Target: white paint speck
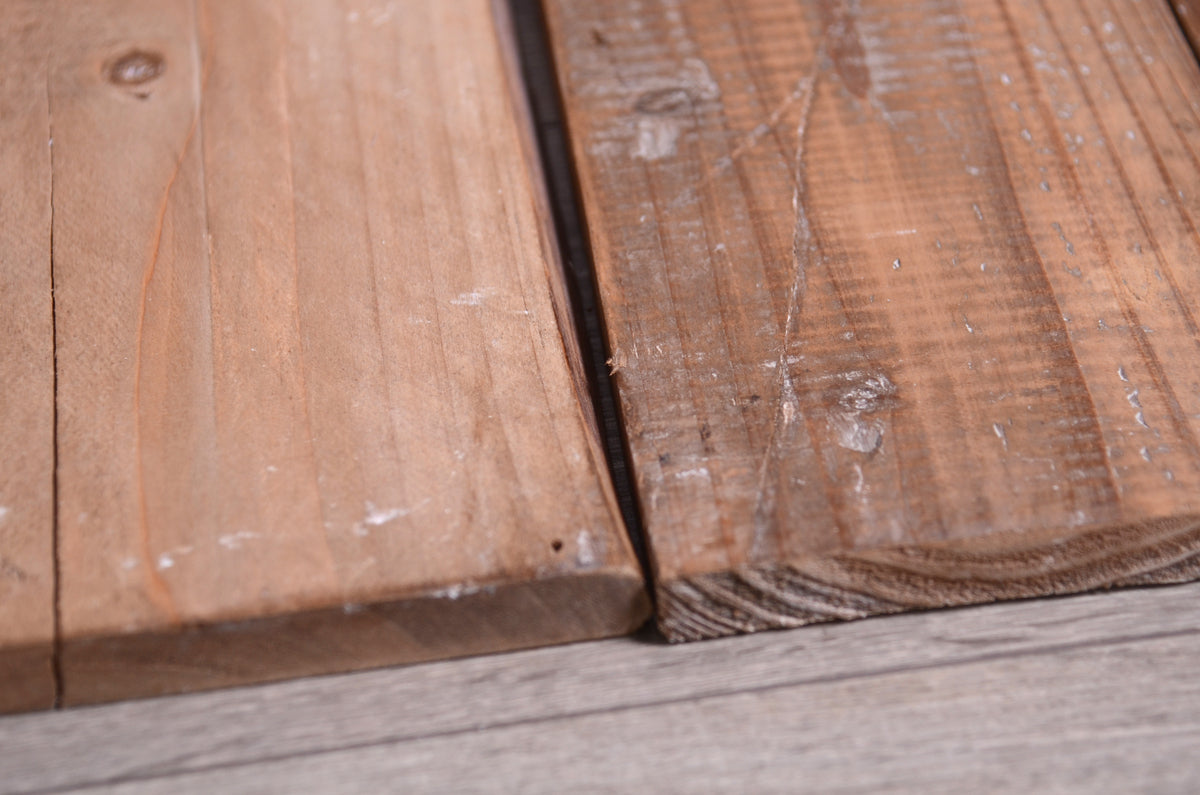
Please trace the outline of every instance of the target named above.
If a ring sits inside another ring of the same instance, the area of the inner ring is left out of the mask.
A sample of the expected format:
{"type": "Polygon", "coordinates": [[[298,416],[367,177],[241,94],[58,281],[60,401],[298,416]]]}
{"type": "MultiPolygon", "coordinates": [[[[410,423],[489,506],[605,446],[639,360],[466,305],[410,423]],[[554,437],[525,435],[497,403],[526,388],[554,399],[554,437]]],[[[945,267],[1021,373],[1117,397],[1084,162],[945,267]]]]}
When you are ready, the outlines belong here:
{"type": "Polygon", "coordinates": [[[882,373],[872,375],[859,371],[845,373],[844,378],[850,383],[838,398],[838,407],[827,415],[827,424],[838,445],[846,449],[864,453],[874,452],[882,443],[885,427],[882,420],[866,416],[885,408],[884,398],[895,395],[897,387],[882,373]]]}
{"type": "Polygon", "coordinates": [[[656,161],[674,155],[680,130],[680,123],[676,119],[651,117],[637,119],[636,139],[632,153],[633,158],[649,161],[656,161]]]}
{"type": "Polygon", "coordinates": [[[489,297],[491,291],[486,289],[460,293],[454,298],[450,300],[450,304],[458,306],[480,306],[485,299],[489,297]]]}
{"type": "Polygon", "coordinates": [[[1005,428],[999,423],[993,423],[993,430],[995,434],[1001,442],[1006,452],[1009,448],[1009,445],[1006,434],[1005,428]]]}
{"type": "Polygon", "coordinates": [[[249,540],[261,537],[260,534],[247,531],[240,531],[235,533],[223,535],[218,538],[218,544],[222,547],[228,550],[235,550],[241,548],[243,541],[249,540]]]}
{"type": "Polygon", "coordinates": [[[0,522],[4,521],[10,512],[10,509],[6,506],[0,506],[0,522]]]}
{"type": "Polygon", "coordinates": [[[429,503],[431,498],[426,498],[411,508],[403,508],[399,507],[386,509],[377,508],[371,501],[365,502],[365,516],[360,522],[356,523],[353,529],[354,535],[362,537],[368,535],[371,527],[379,527],[395,520],[409,515],[429,503]]]}
{"type": "Polygon", "coordinates": [[[589,567],[595,564],[597,559],[596,552],[593,547],[591,535],[585,530],[580,530],[577,535],[576,540],[577,551],[576,558],[578,565],[582,567],[589,567]]]}
{"type": "Polygon", "coordinates": [[[159,556],[157,563],[157,568],[161,571],[172,567],[176,564],[173,556],[167,553],[164,553],[159,556]]]}
{"type": "Polygon", "coordinates": [[[892,269],[897,271],[901,269],[902,266],[900,258],[895,258],[892,263],[892,269]]]}
{"type": "Polygon", "coordinates": [[[1117,373],[1121,381],[1128,383],[1130,381],[1123,366],[1118,366],[1117,373]]]}

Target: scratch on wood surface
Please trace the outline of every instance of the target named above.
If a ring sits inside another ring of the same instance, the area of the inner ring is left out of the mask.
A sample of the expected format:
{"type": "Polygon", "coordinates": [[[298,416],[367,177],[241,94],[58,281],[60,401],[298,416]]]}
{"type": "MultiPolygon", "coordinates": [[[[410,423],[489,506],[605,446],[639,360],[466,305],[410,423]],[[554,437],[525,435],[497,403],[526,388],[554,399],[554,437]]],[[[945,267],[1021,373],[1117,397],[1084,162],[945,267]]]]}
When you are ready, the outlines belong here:
{"type": "Polygon", "coordinates": [[[770,482],[771,463],[781,455],[781,436],[795,420],[800,408],[788,362],[792,329],[802,309],[807,282],[805,268],[813,253],[812,232],[804,201],[805,170],[804,151],[807,128],[811,114],[822,55],[818,53],[811,73],[796,84],[803,92],[800,116],[796,129],[797,143],[794,161],[794,178],[792,204],[795,217],[792,248],[793,270],[783,331],[783,337],[776,368],[779,380],[779,394],[774,422],[760,463],[755,502],[752,554],[762,553],[770,525],[775,494],[770,482]]]}
{"type": "MultiPolygon", "coordinates": [[[[756,126],[744,134],[728,155],[718,158],[712,167],[705,170],[698,180],[681,191],[666,205],[667,209],[674,210],[695,200],[700,191],[708,186],[713,180],[722,175],[735,165],[743,156],[757,147],[761,140],[777,128],[785,114],[798,102],[802,102],[802,116],[807,117],[808,105],[811,101],[817,67],[814,65],[813,73],[799,79],[791,91],[771,112],[767,121],[756,126]]],[[[818,56],[814,64],[820,64],[818,56]]]]}

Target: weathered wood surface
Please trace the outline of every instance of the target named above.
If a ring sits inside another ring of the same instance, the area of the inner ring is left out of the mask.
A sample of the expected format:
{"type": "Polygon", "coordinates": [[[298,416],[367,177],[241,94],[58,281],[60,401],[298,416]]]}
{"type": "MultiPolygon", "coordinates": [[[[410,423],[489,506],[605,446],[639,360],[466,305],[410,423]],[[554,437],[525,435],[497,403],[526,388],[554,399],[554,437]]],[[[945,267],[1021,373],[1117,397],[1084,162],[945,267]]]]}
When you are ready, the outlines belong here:
{"type": "Polygon", "coordinates": [[[128,792],[586,791],[618,792],[777,791],[1121,791],[1194,792],[1200,783],[1200,758],[1192,751],[1200,740],[1200,685],[1193,660],[1200,651],[1200,585],[1191,585],[915,614],[677,646],[624,639],[202,694],[0,719],[0,792],[114,789],[128,792]]]}
{"type": "Polygon", "coordinates": [[[51,706],[55,697],[52,661],[54,631],[53,486],[54,456],[54,380],[50,250],[50,146],[45,49],[48,30],[35,2],[15,1],[0,8],[0,54],[4,67],[0,74],[0,712],[51,706]]]}
{"type": "Polygon", "coordinates": [[[876,613],[1080,590],[1122,583],[1183,581],[1200,573],[1200,367],[1198,363],[1200,72],[1165,2],[930,0],[919,2],[596,3],[552,0],[548,7],[619,394],[657,580],[660,627],[673,639],[687,639],[876,613]]]}
{"type": "MultiPolygon", "coordinates": [[[[6,195],[5,266],[25,280],[2,300],[21,305],[34,341],[18,363],[43,380],[28,383],[30,422],[0,443],[37,454],[44,446],[49,280],[48,184],[53,181],[53,272],[57,337],[58,569],[63,704],[72,704],[557,642],[631,631],[649,610],[639,570],[623,532],[585,397],[522,100],[511,66],[506,21],[486,1],[435,3],[108,0],[89,4],[7,4],[3,7],[6,195]],[[34,9],[47,41],[16,40],[34,9]]],[[[41,546],[14,546],[38,583],[50,537],[42,505],[30,501],[22,518],[41,546]]],[[[45,461],[5,461],[2,476],[45,480],[45,461]]],[[[29,613],[39,621],[52,603],[42,600],[29,613]]],[[[12,341],[0,340],[6,368],[12,341]]]]}

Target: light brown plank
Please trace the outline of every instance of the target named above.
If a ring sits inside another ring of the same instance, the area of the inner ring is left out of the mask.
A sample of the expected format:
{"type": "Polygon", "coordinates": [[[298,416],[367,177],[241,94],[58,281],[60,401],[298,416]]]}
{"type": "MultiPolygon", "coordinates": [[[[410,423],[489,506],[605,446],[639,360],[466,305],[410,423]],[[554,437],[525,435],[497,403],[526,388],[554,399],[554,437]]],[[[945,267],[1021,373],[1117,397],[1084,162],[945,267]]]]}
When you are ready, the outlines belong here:
{"type": "Polygon", "coordinates": [[[51,660],[54,634],[53,482],[54,458],[54,379],[50,244],[51,212],[50,124],[47,91],[46,58],[47,27],[39,13],[39,3],[20,0],[0,6],[0,49],[5,67],[0,72],[0,301],[0,712],[49,707],[55,699],[51,660]]]}
{"type": "MultiPolygon", "coordinates": [[[[818,695],[841,682],[869,683],[902,672],[942,670],[1017,658],[1038,659],[1035,668],[1053,676],[1062,656],[1085,650],[1097,658],[1122,655],[1120,644],[1195,634],[1200,616],[1200,584],[1168,589],[1133,590],[1061,600],[1024,601],[962,610],[938,611],[675,646],[623,639],[178,697],[130,702],[90,709],[26,715],[0,720],[0,768],[5,771],[4,786],[16,791],[95,786],[102,782],[153,780],[159,784],[181,775],[215,768],[256,767],[264,789],[271,789],[268,759],[332,758],[351,748],[384,747],[403,757],[405,745],[434,735],[461,738],[474,732],[495,732],[516,724],[540,727],[538,732],[577,749],[583,723],[565,723],[585,716],[618,711],[636,712],[668,734],[683,729],[658,723],[657,711],[746,692],[803,688],[818,695]]],[[[1109,681],[1114,709],[1152,733],[1155,698],[1143,688],[1109,681]]],[[[692,755],[752,753],[765,735],[749,730],[734,738],[697,739],[692,755]]],[[[983,714],[947,715],[945,736],[1003,722],[1004,705],[994,705],[983,714]]],[[[990,668],[980,689],[1002,694],[1020,683],[1001,668],[990,668]]],[[[658,763],[631,741],[625,744],[632,775],[658,763]]],[[[1071,703],[1042,694],[1046,722],[1073,714],[1071,703]]],[[[353,772],[342,766],[347,787],[387,763],[383,753],[353,772]]],[[[1169,678],[1186,674],[1155,653],[1146,668],[1169,678]]],[[[557,756],[536,768],[551,782],[571,765],[557,756]]],[[[825,751],[842,754],[840,765],[853,766],[860,744],[828,745],[825,751]]],[[[872,725],[870,702],[848,702],[847,709],[872,725]]],[[[513,781],[499,775],[491,780],[498,789],[515,789],[513,781]]],[[[778,758],[802,773],[809,760],[778,758]]],[[[1031,762],[1053,752],[1029,745],[1031,762]]],[[[893,728],[894,737],[903,737],[910,725],[902,719],[893,728]]],[[[1197,698],[1188,696],[1180,705],[1196,713],[1197,698]]],[[[1092,737],[1102,744],[1112,740],[1097,726],[1092,737]]],[[[449,743],[444,751],[461,760],[449,743]]]]}
{"type": "Polygon", "coordinates": [[[523,114],[504,54],[503,31],[487,2],[431,3],[112,0],[55,6],[50,88],[55,128],[54,248],[58,331],[59,511],[64,701],[73,704],[626,633],[642,621],[647,601],[574,376],[555,251],[532,170],[523,114]]]}
{"type": "Polygon", "coordinates": [[[1027,0],[928,0],[918,3],[782,2],[602,3],[553,0],[548,9],[599,279],[615,373],[657,579],[660,627],[673,639],[689,639],[875,613],[1073,591],[1130,582],[1175,582],[1200,573],[1199,315],[1200,211],[1196,64],[1166,4],[1027,0]]]}

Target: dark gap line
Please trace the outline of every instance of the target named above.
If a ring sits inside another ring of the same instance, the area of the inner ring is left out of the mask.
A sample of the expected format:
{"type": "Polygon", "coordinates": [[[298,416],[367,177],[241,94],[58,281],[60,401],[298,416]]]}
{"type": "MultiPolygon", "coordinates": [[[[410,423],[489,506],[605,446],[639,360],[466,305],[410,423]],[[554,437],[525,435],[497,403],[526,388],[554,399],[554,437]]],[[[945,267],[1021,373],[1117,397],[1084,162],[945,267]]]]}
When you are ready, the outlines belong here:
{"type": "Polygon", "coordinates": [[[51,407],[52,441],[51,504],[52,536],[51,546],[53,570],[52,585],[53,635],[51,655],[51,669],[54,696],[52,709],[62,709],[64,686],[62,663],[62,632],[59,494],[59,425],[58,409],[59,395],[58,370],[58,342],[57,301],[55,288],[54,235],[54,185],[53,114],[51,104],[51,65],[47,60],[46,69],[46,99],[50,174],[49,201],[50,226],[49,233],[49,252],[50,310],[52,325],[52,402],[51,407]]]}
{"type": "Polygon", "coordinates": [[[1177,630],[1135,634],[1053,644],[1032,648],[988,652],[937,661],[903,663],[850,673],[835,673],[747,687],[720,687],[690,694],[575,710],[561,713],[502,720],[482,725],[447,729],[424,734],[403,734],[331,747],[283,752],[251,759],[208,763],[171,770],[155,770],[115,776],[107,779],[81,782],[54,787],[17,791],[12,795],[42,795],[110,788],[118,785],[192,777],[205,774],[391,746],[513,729],[531,725],[563,723],[581,719],[663,708],[689,703],[696,704],[746,695],[759,695],[797,688],[837,684],[1030,658],[1034,657],[1125,646],[1200,635],[1200,629],[1177,630]]]}
{"type": "Polygon", "coordinates": [[[604,323],[599,308],[593,264],[572,156],[568,144],[568,132],[541,0],[509,0],[524,87],[531,108],[539,153],[547,184],[554,224],[562,251],[566,280],[592,398],[600,427],[608,468],[627,530],[648,584],[652,585],[647,546],[633,482],[630,460],[608,363],[609,353],[605,342],[604,323]]]}
{"type": "Polygon", "coordinates": [[[1168,7],[1194,59],[1200,67],[1200,20],[1196,20],[1194,24],[1189,24],[1185,18],[1193,14],[1200,14],[1200,3],[1194,3],[1189,0],[1163,0],[1168,7]]]}

